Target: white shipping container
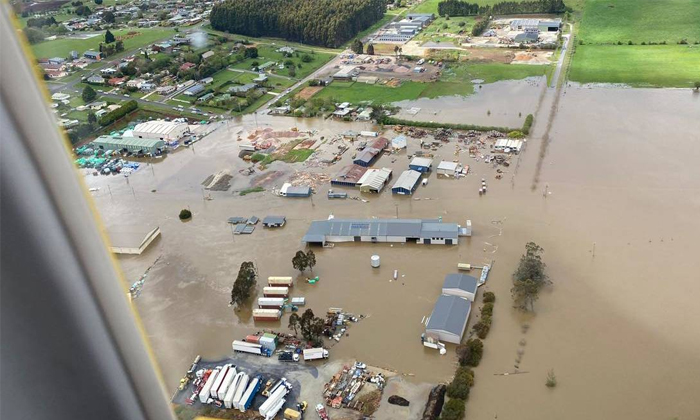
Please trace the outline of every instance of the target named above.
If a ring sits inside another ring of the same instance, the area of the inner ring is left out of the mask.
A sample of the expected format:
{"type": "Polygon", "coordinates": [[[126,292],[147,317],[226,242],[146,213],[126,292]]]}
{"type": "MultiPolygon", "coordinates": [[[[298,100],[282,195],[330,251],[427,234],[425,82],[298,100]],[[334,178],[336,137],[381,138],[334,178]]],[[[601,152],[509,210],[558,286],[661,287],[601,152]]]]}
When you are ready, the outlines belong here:
{"type": "Polygon", "coordinates": [[[260,377],[255,377],[250,383],[247,388],[240,401],[239,402],[239,409],[242,413],[246,411],[245,405],[247,401],[251,398],[256,387],[260,381],[260,377]]]}
{"type": "Polygon", "coordinates": [[[291,277],[287,277],[272,276],[268,277],[268,285],[271,286],[282,286],[291,287],[293,284],[293,278],[291,277]]]}
{"type": "Polygon", "coordinates": [[[281,398],[278,403],[273,406],[268,412],[266,419],[273,419],[282,408],[286,402],[286,398],[281,398]]]}
{"type": "Polygon", "coordinates": [[[305,297],[293,297],[291,300],[291,304],[293,305],[300,306],[304,306],[305,304],[305,297]]]}
{"type": "Polygon", "coordinates": [[[231,366],[228,371],[222,382],[221,386],[220,386],[217,394],[218,398],[223,401],[230,386],[237,373],[236,366],[231,366]]]}
{"type": "Polygon", "coordinates": [[[247,374],[244,374],[240,381],[232,402],[232,408],[239,409],[240,401],[247,388],[249,377],[247,374]]]}
{"type": "Polygon", "coordinates": [[[284,304],[284,298],[278,297],[262,297],[258,299],[258,304],[259,308],[263,308],[276,309],[281,308],[284,304]]]}
{"type": "Polygon", "coordinates": [[[327,350],[323,348],[314,348],[310,349],[305,349],[303,352],[304,359],[305,361],[318,359],[327,358],[329,354],[327,350]]]}
{"type": "Polygon", "coordinates": [[[200,402],[204,405],[210,397],[210,392],[220,370],[213,370],[205,383],[204,387],[201,390],[199,394],[200,402]]]}
{"type": "Polygon", "coordinates": [[[287,287],[276,287],[268,286],[263,288],[263,293],[265,297],[287,297],[289,293],[289,288],[287,287]]]}
{"type": "Polygon", "coordinates": [[[241,378],[245,374],[242,372],[238,372],[235,377],[228,389],[224,399],[224,404],[226,408],[232,408],[232,402],[239,383],[241,378]]]}
{"type": "Polygon", "coordinates": [[[266,417],[268,413],[274,406],[280,400],[285,396],[286,396],[289,390],[284,386],[279,386],[268,398],[260,407],[259,412],[263,417],[266,417]]]}
{"type": "Polygon", "coordinates": [[[218,398],[218,393],[222,383],[224,379],[230,368],[230,365],[225,365],[219,373],[210,391],[210,396],[213,398],[218,398]]]}

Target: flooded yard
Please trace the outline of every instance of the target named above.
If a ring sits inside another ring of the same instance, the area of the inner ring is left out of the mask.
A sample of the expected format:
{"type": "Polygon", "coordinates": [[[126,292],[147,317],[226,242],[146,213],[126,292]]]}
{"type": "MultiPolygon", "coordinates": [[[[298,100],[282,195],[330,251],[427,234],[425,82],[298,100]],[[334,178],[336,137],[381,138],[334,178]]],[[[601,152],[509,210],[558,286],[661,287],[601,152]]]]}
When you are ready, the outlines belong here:
{"type": "MultiPolygon", "coordinates": [[[[240,130],[266,126],[320,130],[318,135],[373,128],[369,125],[273,117],[244,118],[228,123],[189,150],[180,151],[130,177],[87,177],[105,224],[152,224],[161,226],[162,236],[143,256],[118,258],[129,284],[137,279],[160,256],[135,303],[170,392],[196,354],[215,360],[231,353],[231,340],[265,328],[286,330],[288,315],[278,324],[254,324],[249,307],[236,312],[228,306],[231,286],[242,261],[254,261],[259,270],[258,290],[270,275],[297,275],[290,261],[311,221],[329,217],[437,218],[462,224],[472,219],[474,235],[455,246],[403,244],[341,244],[329,249],[316,249],[318,283],[311,285],[297,280],[292,295],[306,297],[308,307],[320,314],[332,306],[368,316],[348,330],[349,335],[330,347],[331,360],[354,359],[404,374],[407,381],[432,383],[449,380],[457,362],[451,345],[445,357],[421,346],[422,318],[430,314],[446,273],[455,272],[458,261],[478,265],[496,259],[485,289],[497,293],[493,324],[467,406],[467,417],[478,419],[694,418],[700,411],[697,395],[700,390],[700,308],[695,301],[700,292],[697,235],[700,230],[700,169],[700,96],[687,91],[570,88],[561,99],[536,189],[531,188],[540,149],[537,138],[545,126],[536,122],[534,136],[516,164],[498,181],[490,165],[461,157],[471,168],[466,179],[438,179],[432,174],[426,187],[419,187],[413,198],[392,196],[387,189],[379,195],[362,195],[369,202],[326,199],[327,184],[311,199],[287,199],[265,192],[239,197],[231,192],[252,182],[237,171],[250,165],[239,159],[236,138],[240,130]],[[524,315],[510,308],[511,275],[528,240],[543,246],[553,286],[540,295],[534,314],[524,315]],[[231,216],[287,215],[287,223],[282,229],[257,228],[252,235],[233,236],[226,220],[231,216]],[[205,200],[200,183],[212,173],[225,169],[235,174],[230,192],[210,192],[212,200],[205,200]],[[519,375],[499,376],[494,374],[513,371],[518,349],[524,349],[519,375]],[[554,368],[559,384],[554,390],[544,387],[547,372],[554,368]],[[182,207],[192,209],[193,220],[183,224],[176,216],[182,207]],[[481,196],[477,193],[482,176],[489,182],[489,194],[481,196]],[[370,267],[370,255],[380,254],[383,265],[377,270],[370,267]],[[398,281],[390,281],[394,269],[399,270],[398,281]]],[[[422,107],[416,117],[436,121],[443,116],[474,124],[520,126],[526,114],[535,111],[545,82],[498,82],[465,99],[419,100],[402,108],[422,107]],[[439,114],[426,115],[431,105],[439,114]]],[[[274,163],[270,168],[290,175],[296,170],[335,172],[351,158],[347,154],[340,163],[326,169],[274,163]]],[[[384,156],[373,166],[394,168],[396,177],[409,161],[401,155],[384,156]]],[[[436,152],[451,161],[450,145],[436,152]]],[[[479,312],[473,311],[470,326],[479,312]]]]}
{"type": "Polygon", "coordinates": [[[434,99],[422,98],[415,100],[397,102],[392,104],[401,108],[396,117],[405,120],[460,124],[469,124],[517,128],[521,127],[527,115],[536,111],[540,96],[546,85],[546,77],[532,77],[527,79],[515,81],[502,81],[486,84],[475,84],[475,93],[468,96],[447,96],[434,99]]]}

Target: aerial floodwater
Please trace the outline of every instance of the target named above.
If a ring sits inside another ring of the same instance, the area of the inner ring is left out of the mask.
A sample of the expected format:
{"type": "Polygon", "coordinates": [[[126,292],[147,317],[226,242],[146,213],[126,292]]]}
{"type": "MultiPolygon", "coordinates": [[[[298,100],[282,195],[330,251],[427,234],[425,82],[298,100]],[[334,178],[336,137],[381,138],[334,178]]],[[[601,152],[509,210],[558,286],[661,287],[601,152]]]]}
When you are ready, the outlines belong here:
{"type": "Polygon", "coordinates": [[[393,103],[401,109],[395,117],[406,120],[459,124],[464,123],[486,126],[508,127],[516,129],[521,127],[527,114],[533,113],[537,108],[539,99],[546,84],[546,77],[532,77],[522,80],[508,80],[485,84],[475,83],[475,92],[468,96],[448,96],[432,99],[424,98],[393,103]]]}
{"type": "MultiPolygon", "coordinates": [[[[294,296],[303,296],[318,316],[333,306],[364,316],[339,343],[328,342],[332,360],[356,360],[401,373],[408,382],[433,383],[450,381],[457,363],[453,344],[445,357],[421,345],[422,319],[429,316],[446,274],[453,273],[460,262],[479,266],[496,260],[485,287],[497,295],[493,324],[466,411],[470,419],[695,419],[700,412],[699,272],[700,234],[700,96],[687,90],[595,88],[569,86],[564,89],[549,132],[550,143],[543,148],[540,139],[548,122],[542,109],[524,151],[498,180],[491,165],[462,155],[459,160],[471,168],[464,179],[431,178],[412,197],[394,196],[387,189],[378,195],[362,194],[362,200],[327,200],[328,182],[318,183],[313,199],[287,199],[270,193],[297,171],[333,174],[351,159],[348,152],[332,167],[276,162],[267,167],[266,192],[244,195],[232,194],[260,181],[260,172],[247,177],[238,171],[252,165],[239,158],[238,140],[257,128],[317,130],[316,138],[350,130],[382,130],[369,124],[252,115],[225,123],[190,149],[180,150],[127,178],[86,176],[105,225],[151,224],[160,226],[163,235],[142,256],[117,258],[130,285],[150,267],[141,294],[134,301],[170,392],[197,353],[210,360],[230,356],[232,341],[264,329],[287,331],[287,314],[280,323],[254,323],[250,305],[236,311],[229,306],[231,287],[242,261],[253,261],[259,270],[258,296],[268,276],[295,276],[294,296]],[[312,275],[293,270],[291,260],[312,220],[327,219],[331,214],[338,218],[437,218],[461,224],[471,219],[474,233],[455,246],[403,244],[337,244],[332,248],[315,248],[317,263],[312,275]],[[541,245],[553,285],[542,293],[531,315],[511,308],[511,276],[528,240],[541,245]],[[252,235],[232,235],[228,217],[285,215],[288,223],[281,229],[256,228],[252,235]],[[203,191],[201,183],[212,173],[226,169],[234,175],[231,192],[203,191]],[[544,387],[548,370],[555,370],[559,384],[555,390],[544,387]],[[176,215],[187,207],[195,216],[183,224],[176,215]],[[477,193],[483,177],[490,186],[484,197],[477,193]],[[381,255],[381,268],[371,268],[370,256],[381,255]],[[519,357],[521,374],[507,376],[519,357]],[[320,276],[316,285],[303,282],[309,276],[320,276]]],[[[514,93],[511,81],[487,85],[472,99],[419,100],[403,108],[421,107],[418,117],[436,121],[457,112],[471,123],[520,127],[523,116],[538,107],[540,83],[520,83],[514,93]],[[423,113],[428,108],[441,111],[433,117],[423,113]]],[[[405,153],[382,156],[374,166],[392,168],[396,178],[409,162],[405,153]]],[[[435,159],[454,160],[452,143],[437,150],[435,159]]],[[[478,310],[473,310],[469,326],[478,321],[478,310]]]]}

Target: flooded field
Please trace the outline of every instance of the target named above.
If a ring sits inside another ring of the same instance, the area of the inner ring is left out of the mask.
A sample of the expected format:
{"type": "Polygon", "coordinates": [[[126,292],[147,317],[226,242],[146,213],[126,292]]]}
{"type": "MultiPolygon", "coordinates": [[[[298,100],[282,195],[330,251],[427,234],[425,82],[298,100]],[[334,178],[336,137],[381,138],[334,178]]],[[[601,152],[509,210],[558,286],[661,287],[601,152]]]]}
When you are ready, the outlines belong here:
{"type": "MultiPolygon", "coordinates": [[[[439,217],[457,224],[472,219],[474,235],[454,247],[376,244],[338,245],[331,249],[315,249],[318,263],[313,273],[322,279],[315,286],[297,282],[293,295],[307,297],[307,306],[320,314],[333,305],[369,317],[348,329],[349,335],[330,349],[332,359],[357,359],[406,374],[412,382],[448,381],[456,365],[452,345],[446,357],[420,346],[421,319],[430,313],[445,274],[454,272],[458,261],[477,265],[496,259],[486,287],[497,295],[493,326],[467,407],[469,419],[695,418],[700,412],[700,307],[694,300],[700,292],[697,236],[700,231],[700,168],[700,96],[686,91],[569,88],[561,101],[536,189],[531,189],[540,149],[537,139],[529,142],[515,173],[514,164],[500,181],[488,164],[466,159],[471,174],[461,180],[431,177],[427,186],[418,188],[415,198],[363,195],[369,202],[325,199],[326,185],[312,199],[285,199],[266,192],[239,197],[229,192],[207,192],[214,200],[204,200],[200,183],[212,173],[227,168],[235,174],[232,190],[245,188],[251,179],[236,172],[247,165],[237,157],[236,137],[241,128],[255,128],[253,117],[231,122],[188,150],[182,150],[126,179],[119,177],[86,177],[89,187],[100,187],[94,197],[106,225],[158,224],[163,234],[143,256],[119,258],[128,282],[135,281],[160,257],[147,276],[142,294],[135,301],[169,390],[173,390],[196,353],[215,360],[229,354],[232,339],[265,328],[286,329],[286,315],[281,324],[254,324],[248,309],[235,312],[228,305],[231,286],[241,261],[254,261],[260,272],[259,289],[268,275],[296,275],[290,262],[310,221],[329,217],[439,217]],[[519,313],[510,307],[510,276],[528,240],[542,245],[554,285],[543,293],[532,316],[519,313]],[[277,230],[257,228],[252,235],[233,236],[226,220],[230,216],[286,214],[287,226],[277,230]],[[512,371],[518,348],[524,348],[520,375],[500,376],[494,374],[512,371]],[[543,386],[549,369],[555,370],[559,384],[553,391],[543,386]],[[181,223],[176,214],[187,206],[195,214],[191,222],[181,223]],[[477,192],[481,177],[487,178],[490,192],[481,198],[477,192]],[[381,255],[381,269],[370,268],[370,255],[381,255]],[[393,270],[399,269],[399,280],[390,282],[393,270]]],[[[286,129],[294,125],[327,133],[365,129],[371,125],[258,116],[257,125],[286,129]]],[[[290,174],[299,169],[335,173],[350,156],[344,156],[343,162],[327,169],[275,163],[269,168],[290,174]]],[[[408,166],[404,155],[383,156],[375,165],[402,170],[408,166]]],[[[510,104],[507,88],[493,98],[510,104]]],[[[535,91],[530,112],[536,107],[540,90],[535,91]]],[[[447,158],[451,149],[447,146],[436,152],[447,158]]],[[[536,122],[535,139],[545,126],[536,122]]],[[[488,122],[464,118],[469,124],[488,122]]],[[[505,120],[488,125],[515,124],[505,120]]]]}
{"type": "Polygon", "coordinates": [[[475,85],[475,93],[468,96],[453,96],[441,97],[436,99],[422,98],[415,100],[397,102],[393,104],[402,109],[395,117],[402,119],[416,121],[425,121],[445,123],[468,124],[517,128],[521,127],[527,114],[535,113],[540,95],[546,84],[546,77],[533,77],[523,80],[499,81],[494,83],[475,85]],[[420,108],[419,112],[415,114],[411,112],[411,108],[420,108]]]}

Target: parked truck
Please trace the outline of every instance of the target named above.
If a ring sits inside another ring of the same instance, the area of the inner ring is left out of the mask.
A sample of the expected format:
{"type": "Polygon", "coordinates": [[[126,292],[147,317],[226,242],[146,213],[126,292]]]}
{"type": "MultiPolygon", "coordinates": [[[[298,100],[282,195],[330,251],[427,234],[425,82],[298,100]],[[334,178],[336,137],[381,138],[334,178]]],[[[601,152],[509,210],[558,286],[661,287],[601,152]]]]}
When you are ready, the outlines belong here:
{"type": "Polygon", "coordinates": [[[260,407],[259,410],[260,415],[266,418],[272,418],[281,408],[285,401],[284,397],[288,394],[289,390],[286,383],[284,385],[277,387],[277,388],[260,407]]]}
{"type": "Polygon", "coordinates": [[[199,399],[202,404],[206,404],[210,398],[210,394],[211,390],[219,372],[219,369],[214,369],[211,373],[205,383],[199,394],[199,399]]]}
{"type": "Polygon", "coordinates": [[[226,393],[224,400],[224,404],[226,408],[233,408],[232,403],[241,378],[243,377],[244,373],[239,371],[235,376],[230,386],[226,393]]]}
{"type": "Polygon", "coordinates": [[[259,344],[250,343],[243,341],[236,340],[232,342],[232,347],[234,351],[238,352],[242,352],[270,357],[271,355],[271,351],[259,344]]]}
{"type": "Polygon", "coordinates": [[[261,386],[262,378],[258,375],[251,381],[241,399],[239,403],[239,411],[244,412],[251,407],[255,397],[261,386]]]}
{"type": "Polygon", "coordinates": [[[236,366],[232,365],[229,369],[221,384],[217,393],[218,400],[224,401],[226,395],[228,390],[234,379],[237,373],[236,366]]]}
{"type": "Polygon", "coordinates": [[[305,361],[317,360],[320,359],[325,359],[329,357],[329,353],[326,349],[322,348],[314,348],[310,349],[305,349],[303,352],[303,356],[305,361]]]}
{"type": "Polygon", "coordinates": [[[284,362],[298,362],[300,358],[299,359],[299,355],[290,351],[287,351],[280,353],[278,357],[278,360],[284,362]]]}

